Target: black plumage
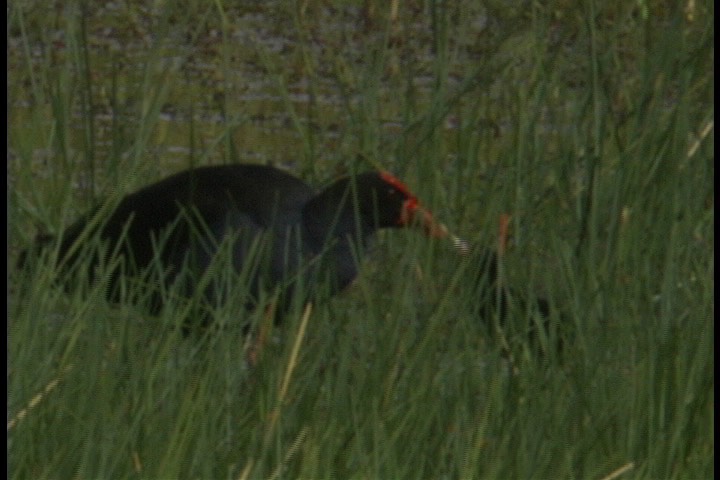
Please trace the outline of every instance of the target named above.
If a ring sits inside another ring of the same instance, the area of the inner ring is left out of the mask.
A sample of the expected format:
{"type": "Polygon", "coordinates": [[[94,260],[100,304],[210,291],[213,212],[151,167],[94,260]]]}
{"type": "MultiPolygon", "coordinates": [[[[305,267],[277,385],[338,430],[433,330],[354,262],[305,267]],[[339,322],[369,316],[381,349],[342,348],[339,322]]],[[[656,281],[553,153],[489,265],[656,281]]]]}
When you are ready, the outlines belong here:
{"type": "Polygon", "coordinates": [[[91,279],[96,265],[116,254],[119,261],[112,271],[109,296],[115,299],[120,278],[139,279],[152,291],[152,311],[162,309],[168,290],[189,298],[198,294],[207,305],[215,305],[227,300],[229,285],[203,278],[223,248],[228,248],[232,270],[247,281],[245,306],[253,307],[262,292],[277,289],[283,292],[286,305],[299,284],[310,298],[322,282],[325,294],[333,294],[345,288],[357,276],[359,259],[377,229],[419,226],[428,236],[447,237],[448,230],[418,204],[418,200],[401,182],[386,172],[374,171],[340,179],[318,193],[301,180],[284,171],[269,166],[244,164],[200,167],[178,173],[124,197],[106,218],[95,219],[94,211],[85,215],[61,234],[59,252],[60,272],[76,272],[85,267],[91,279]],[[88,257],[79,253],[94,229],[106,248],[88,257]]]}

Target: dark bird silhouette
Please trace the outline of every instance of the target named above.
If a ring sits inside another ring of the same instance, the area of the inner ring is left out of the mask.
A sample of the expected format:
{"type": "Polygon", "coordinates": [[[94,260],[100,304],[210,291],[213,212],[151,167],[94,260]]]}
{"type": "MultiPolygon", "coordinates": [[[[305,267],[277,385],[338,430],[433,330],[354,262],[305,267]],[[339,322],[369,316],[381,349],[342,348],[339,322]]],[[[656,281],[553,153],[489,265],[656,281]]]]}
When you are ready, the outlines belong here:
{"type": "MultiPolygon", "coordinates": [[[[468,280],[472,297],[470,304],[473,313],[477,315],[487,334],[500,333],[505,341],[516,340],[529,341],[531,346],[536,349],[540,347],[539,335],[542,333],[548,336],[551,325],[551,305],[545,298],[529,296],[511,287],[504,282],[499,273],[499,255],[493,250],[476,246],[465,260],[469,262],[468,273],[468,280]],[[539,322],[532,319],[535,314],[539,322]]],[[[562,350],[562,341],[558,337],[556,348],[562,350]]]]}
{"type": "MultiPolygon", "coordinates": [[[[206,305],[216,305],[227,300],[233,285],[206,276],[214,267],[221,271],[229,263],[237,277],[244,279],[247,297],[243,301],[246,307],[254,307],[263,292],[282,291],[279,309],[287,308],[294,293],[302,289],[306,301],[317,295],[321,284],[326,295],[335,294],[349,285],[358,274],[358,263],[374,233],[383,228],[419,227],[428,237],[451,237],[462,250],[463,244],[422,207],[406,186],[387,172],[373,171],[339,179],[318,193],[298,178],[271,166],[243,164],[199,167],[181,172],[125,196],[106,218],[96,215],[97,209],[84,216],[61,234],[59,242],[59,266],[65,277],[81,274],[92,280],[96,266],[117,259],[110,276],[109,298],[116,299],[121,278],[140,280],[152,291],[150,306],[155,313],[166,303],[169,291],[186,298],[198,295],[206,305]],[[92,235],[97,235],[105,246],[88,257],[84,249],[92,235]],[[215,265],[218,258],[225,258],[225,265],[215,265]]],[[[51,240],[47,236],[36,243],[38,247],[51,240]]]]}

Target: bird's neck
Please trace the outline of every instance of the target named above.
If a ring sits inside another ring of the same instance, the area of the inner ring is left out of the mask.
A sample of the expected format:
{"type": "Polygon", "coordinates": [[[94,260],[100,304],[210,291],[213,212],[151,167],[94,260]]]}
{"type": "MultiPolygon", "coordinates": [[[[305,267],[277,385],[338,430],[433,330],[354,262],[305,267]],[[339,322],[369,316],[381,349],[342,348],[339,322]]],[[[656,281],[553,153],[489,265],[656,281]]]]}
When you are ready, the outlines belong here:
{"type": "Polygon", "coordinates": [[[303,222],[306,233],[313,239],[316,245],[327,245],[333,242],[343,242],[350,241],[359,242],[362,246],[366,245],[376,228],[366,219],[361,214],[355,196],[346,178],[337,182],[307,202],[303,209],[303,222]]]}

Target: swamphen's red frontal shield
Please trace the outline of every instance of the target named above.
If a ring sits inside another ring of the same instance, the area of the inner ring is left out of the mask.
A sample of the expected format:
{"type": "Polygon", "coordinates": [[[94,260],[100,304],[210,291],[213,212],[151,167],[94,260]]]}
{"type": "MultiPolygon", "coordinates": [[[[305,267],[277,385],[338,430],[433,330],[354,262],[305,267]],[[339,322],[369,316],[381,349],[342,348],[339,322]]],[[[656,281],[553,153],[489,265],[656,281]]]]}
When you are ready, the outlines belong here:
{"type": "MultiPolygon", "coordinates": [[[[193,296],[199,288],[204,299],[212,304],[224,301],[227,290],[201,280],[223,245],[229,245],[233,271],[244,274],[250,296],[245,303],[252,307],[262,290],[279,288],[287,294],[301,284],[306,295],[311,297],[320,282],[328,282],[326,292],[333,294],[346,287],[357,276],[357,259],[376,230],[384,228],[419,227],[427,236],[452,239],[461,250],[465,244],[454,236],[425,209],[404,184],[388,173],[373,171],[339,179],[318,194],[301,180],[279,169],[260,165],[227,165],[202,167],[181,172],[124,197],[105,221],[95,222],[92,214],[86,215],[64,232],[60,240],[60,258],[65,270],[80,260],[78,244],[88,237],[83,232],[97,223],[100,238],[109,245],[104,252],[119,252],[120,263],[111,277],[115,283],[122,277],[142,277],[149,269],[163,274],[151,278],[149,287],[162,291],[175,290],[185,296],[193,296]],[[253,258],[259,252],[265,258],[259,263],[253,258]]],[[[90,266],[100,260],[99,254],[84,260],[90,266]]],[[[161,307],[165,297],[155,295],[155,307],[161,307]]]]}

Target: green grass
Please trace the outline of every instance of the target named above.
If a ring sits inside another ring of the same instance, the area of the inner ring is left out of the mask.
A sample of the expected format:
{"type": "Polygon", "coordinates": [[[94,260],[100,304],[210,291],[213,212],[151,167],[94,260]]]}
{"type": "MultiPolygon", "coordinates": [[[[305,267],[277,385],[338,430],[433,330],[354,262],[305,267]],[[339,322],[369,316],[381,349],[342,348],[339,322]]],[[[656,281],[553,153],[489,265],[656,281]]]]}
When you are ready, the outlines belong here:
{"type": "Polygon", "coordinates": [[[173,303],[158,317],[148,317],[133,303],[108,304],[101,284],[68,291],[55,287],[50,266],[11,271],[8,329],[8,459],[12,478],[606,478],[714,478],[714,152],[713,3],[631,2],[621,6],[558,1],[516,9],[497,4],[401,3],[396,23],[379,3],[370,17],[351,5],[266,5],[245,11],[222,3],[189,2],[181,9],[126,4],[118,10],[85,11],[74,3],[52,10],[13,5],[9,12],[9,231],[12,263],[39,231],[55,233],[100,199],[121,195],[189,165],[241,161],[284,163],[317,186],[341,172],[363,170],[378,164],[397,173],[453,231],[481,245],[493,245],[499,215],[511,212],[514,245],[503,259],[503,275],[521,296],[544,295],[555,307],[550,326],[567,339],[562,354],[534,355],[528,339],[513,337],[513,364],[509,363],[497,333],[471,311],[478,294],[469,287],[474,270],[447,245],[428,241],[413,232],[383,232],[353,289],[304,313],[299,304],[278,329],[255,369],[246,367],[247,343],[238,319],[260,322],[261,312],[246,312],[231,304],[217,308],[215,319],[227,327],[183,337],[177,329],[187,305],[173,303]]]}

